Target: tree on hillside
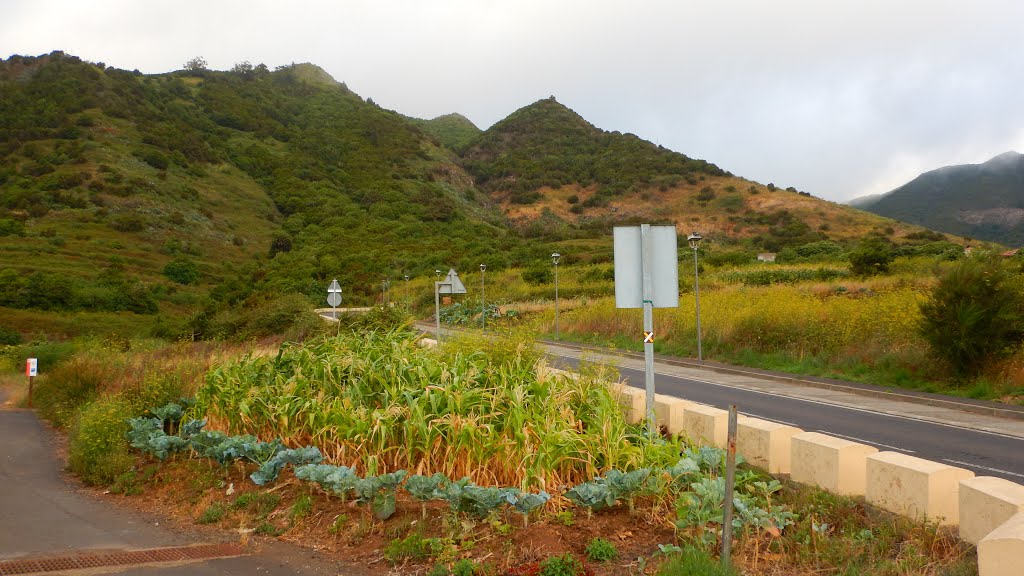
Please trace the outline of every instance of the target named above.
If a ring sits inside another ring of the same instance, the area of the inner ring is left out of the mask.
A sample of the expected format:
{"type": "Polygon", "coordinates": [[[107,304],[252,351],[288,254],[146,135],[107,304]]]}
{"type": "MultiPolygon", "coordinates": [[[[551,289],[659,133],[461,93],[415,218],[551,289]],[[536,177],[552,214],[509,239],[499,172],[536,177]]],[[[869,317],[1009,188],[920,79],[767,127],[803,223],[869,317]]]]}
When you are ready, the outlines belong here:
{"type": "Polygon", "coordinates": [[[193,72],[202,71],[206,71],[208,63],[203,57],[197,56],[187,61],[184,66],[185,70],[193,72]]]}
{"type": "Polygon", "coordinates": [[[949,363],[959,377],[978,375],[987,363],[1013,353],[1024,341],[1024,293],[1021,289],[1021,278],[1013,274],[1007,265],[993,257],[976,257],[963,260],[941,277],[927,301],[921,305],[922,320],[920,330],[935,356],[949,363]]]}

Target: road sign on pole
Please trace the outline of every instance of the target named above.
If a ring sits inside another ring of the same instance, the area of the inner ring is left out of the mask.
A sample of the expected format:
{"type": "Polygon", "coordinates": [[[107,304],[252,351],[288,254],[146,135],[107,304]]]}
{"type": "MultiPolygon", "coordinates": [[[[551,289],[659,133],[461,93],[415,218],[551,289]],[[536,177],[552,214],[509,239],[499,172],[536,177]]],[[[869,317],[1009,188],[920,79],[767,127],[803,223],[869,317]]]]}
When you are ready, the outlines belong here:
{"type": "MultiPolygon", "coordinates": [[[[336,309],[342,301],[342,289],[336,279],[333,279],[327,290],[328,294],[327,301],[331,307],[336,309]]],[[[336,310],[332,310],[332,317],[336,319],[336,310]]]]}
{"type": "Polygon", "coordinates": [[[614,228],[614,256],[616,308],[643,308],[643,320],[645,368],[646,412],[649,434],[654,435],[657,431],[654,410],[654,399],[655,393],[653,351],[654,341],[653,318],[653,308],[678,307],[678,269],[676,232],[674,226],[652,226],[646,225],[614,228]]]}
{"type": "Polygon", "coordinates": [[[440,343],[441,339],[440,316],[440,294],[466,294],[467,290],[459,278],[457,273],[452,267],[443,281],[435,281],[435,308],[436,334],[437,342],[440,343]]]}
{"type": "Polygon", "coordinates": [[[29,381],[28,396],[28,407],[32,408],[33,381],[38,373],[38,362],[37,358],[28,358],[26,362],[26,375],[29,381]]]}

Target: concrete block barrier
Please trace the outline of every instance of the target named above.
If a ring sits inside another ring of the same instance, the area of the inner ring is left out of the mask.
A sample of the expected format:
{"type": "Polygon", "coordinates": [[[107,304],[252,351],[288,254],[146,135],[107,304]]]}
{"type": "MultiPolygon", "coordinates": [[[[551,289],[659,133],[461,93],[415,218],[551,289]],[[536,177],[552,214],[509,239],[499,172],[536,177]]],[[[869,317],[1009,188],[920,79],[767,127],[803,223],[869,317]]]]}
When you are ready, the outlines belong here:
{"type": "Polygon", "coordinates": [[[853,496],[861,496],[865,495],[866,477],[866,456],[877,453],[877,449],[869,446],[815,432],[803,432],[791,436],[791,479],[797,482],[819,487],[835,494],[853,496]]]}
{"type": "Polygon", "coordinates": [[[979,576],[1020,576],[1024,570],[1024,512],[1016,514],[989,534],[978,543],[978,560],[979,576]]]}
{"type": "Polygon", "coordinates": [[[623,384],[614,386],[613,390],[617,397],[620,404],[623,408],[627,422],[632,423],[637,423],[641,422],[645,419],[646,401],[646,391],[623,384]]]}
{"type": "Polygon", "coordinates": [[[684,413],[686,408],[694,406],[693,402],[688,401],[678,398],[661,394],[655,394],[655,413],[657,424],[666,428],[670,434],[680,434],[685,430],[684,421],[684,413]]]}
{"type": "MultiPolygon", "coordinates": [[[[959,498],[960,538],[977,546],[981,540],[1018,513],[1024,512],[1024,486],[1000,478],[990,477],[977,477],[960,480],[959,498]]],[[[1024,555],[1020,560],[1024,564],[1024,555]]],[[[1024,565],[1020,569],[1024,573],[1024,565]]]]}
{"type": "Polygon", "coordinates": [[[764,469],[772,474],[789,474],[791,470],[791,443],[793,436],[803,432],[801,429],[786,425],[756,418],[744,417],[737,421],[737,450],[750,464],[764,469]]]}
{"type": "Polygon", "coordinates": [[[728,425],[728,411],[698,404],[694,404],[684,409],[683,423],[685,432],[693,441],[721,448],[726,448],[728,425]]]}
{"type": "Polygon", "coordinates": [[[926,519],[936,521],[941,525],[959,525],[959,497],[960,481],[974,477],[974,473],[967,470],[895,452],[880,452],[867,457],[866,478],[866,500],[870,503],[895,513],[919,520],[926,519]]]}

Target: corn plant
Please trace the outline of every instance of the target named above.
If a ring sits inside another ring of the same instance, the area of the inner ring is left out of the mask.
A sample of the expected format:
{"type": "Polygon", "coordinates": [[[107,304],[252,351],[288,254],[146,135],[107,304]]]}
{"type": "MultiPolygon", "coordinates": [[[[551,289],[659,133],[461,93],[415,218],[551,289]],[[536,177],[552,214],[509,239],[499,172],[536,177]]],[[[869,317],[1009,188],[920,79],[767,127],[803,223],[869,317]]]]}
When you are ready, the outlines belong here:
{"type": "Polygon", "coordinates": [[[452,478],[470,477],[479,485],[531,487],[574,484],[610,469],[631,470],[650,465],[666,465],[678,459],[680,444],[656,445],[642,436],[641,429],[628,425],[615,398],[604,384],[589,378],[569,379],[548,370],[531,350],[520,345],[491,355],[464,347],[440,353],[420,347],[407,332],[381,331],[319,339],[300,345],[284,345],[276,357],[248,357],[226,363],[210,371],[197,395],[196,412],[209,418],[211,427],[232,433],[281,438],[286,445],[317,445],[328,462],[353,464],[365,473],[371,470],[371,459],[380,470],[431,470],[452,478]]]}

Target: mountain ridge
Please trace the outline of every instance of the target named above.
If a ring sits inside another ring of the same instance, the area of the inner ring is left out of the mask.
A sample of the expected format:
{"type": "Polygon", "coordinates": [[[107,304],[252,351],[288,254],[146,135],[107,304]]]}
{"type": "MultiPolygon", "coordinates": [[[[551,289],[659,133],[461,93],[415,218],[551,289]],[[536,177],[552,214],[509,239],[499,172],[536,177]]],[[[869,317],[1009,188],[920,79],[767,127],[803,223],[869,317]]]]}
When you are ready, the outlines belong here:
{"type": "Polygon", "coordinates": [[[1014,151],[1008,151],[981,163],[946,166],[925,172],[907,183],[867,203],[861,202],[858,206],[865,210],[952,234],[1010,245],[1024,245],[1024,155],[1014,151]]]}

